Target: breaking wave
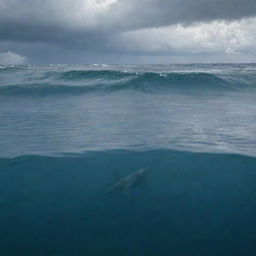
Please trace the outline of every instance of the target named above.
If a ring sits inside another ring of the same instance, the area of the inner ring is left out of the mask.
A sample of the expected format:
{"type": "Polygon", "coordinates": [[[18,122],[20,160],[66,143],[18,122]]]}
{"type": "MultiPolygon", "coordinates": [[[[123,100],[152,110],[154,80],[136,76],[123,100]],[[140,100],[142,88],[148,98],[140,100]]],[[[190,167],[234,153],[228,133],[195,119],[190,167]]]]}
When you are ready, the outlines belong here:
{"type": "Polygon", "coordinates": [[[0,87],[0,91],[2,95],[47,95],[70,94],[81,94],[94,92],[105,93],[120,91],[134,90],[141,92],[174,92],[185,93],[198,92],[202,93],[211,91],[220,93],[227,90],[250,89],[255,88],[251,83],[245,82],[241,79],[236,81],[215,74],[199,72],[181,73],[176,72],[170,73],[148,72],[143,73],[116,71],[112,70],[91,70],[85,71],[73,70],[75,71],[57,72],[45,72],[37,80],[33,79],[28,80],[24,79],[24,83],[14,84],[16,83],[6,84],[3,83],[0,87]]]}

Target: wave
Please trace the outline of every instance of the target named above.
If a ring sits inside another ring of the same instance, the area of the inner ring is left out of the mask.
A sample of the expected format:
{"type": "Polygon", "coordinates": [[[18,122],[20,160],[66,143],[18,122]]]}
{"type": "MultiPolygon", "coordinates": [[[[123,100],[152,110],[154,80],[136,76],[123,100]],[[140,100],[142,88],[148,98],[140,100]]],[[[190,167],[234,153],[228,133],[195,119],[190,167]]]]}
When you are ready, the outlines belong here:
{"type": "Polygon", "coordinates": [[[219,83],[225,81],[215,75],[208,73],[201,72],[179,73],[171,72],[173,73],[153,72],[127,72],[111,70],[97,70],[79,71],[75,70],[73,71],[69,71],[61,73],[54,72],[52,73],[56,78],[64,80],[70,80],[103,79],[116,80],[126,78],[130,78],[134,81],[143,82],[154,82],[163,83],[163,82],[171,84],[188,83],[199,83],[197,82],[203,83],[207,82],[208,83],[219,83]]]}
{"type": "Polygon", "coordinates": [[[25,67],[21,66],[1,66],[0,64],[0,74],[5,73],[11,73],[19,71],[21,71],[25,70],[25,67]]]}
{"type": "Polygon", "coordinates": [[[56,77],[60,79],[69,80],[74,80],[93,79],[111,79],[109,80],[115,79],[113,80],[129,77],[134,75],[134,74],[126,72],[111,70],[90,70],[86,71],[72,70],[74,71],[69,71],[61,73],[55,73],[56,77]]]}
{"type": "Polygon", "coordinates": [[[65,85],[60,85],[48,83],[40,83],[38,84],[32,84],[14,85],[4,86],[0,87],[1,96],[42,96],[61,95],[65,94],[69,95],[73,95],[86,93],[95,91],[98,88],[94,87],[81,86],[65,85]]]}
{"type": "Polygon", "coordinates": [[[168,92],[189,93],[198,92],[202,93],[207,92],[219,92],[236,90],[248,88],[252,88],[251,84],[244,84],[241,87],[241,80],[238,84],[213,74],[207,73],[158,73],[154,72],[138,73],[104,70],[98,71],[92,70],[94,71],[78,71],[56,72],[50,72],[44,73],[43,77],[34,83],[29,82],[21,84],[4,85],[0,86],[0,91],[2,95],[40,95],[77,94],[81,94],[94,92],[107,93],[111,92],[133,90],[141,92],[168,92]]]}

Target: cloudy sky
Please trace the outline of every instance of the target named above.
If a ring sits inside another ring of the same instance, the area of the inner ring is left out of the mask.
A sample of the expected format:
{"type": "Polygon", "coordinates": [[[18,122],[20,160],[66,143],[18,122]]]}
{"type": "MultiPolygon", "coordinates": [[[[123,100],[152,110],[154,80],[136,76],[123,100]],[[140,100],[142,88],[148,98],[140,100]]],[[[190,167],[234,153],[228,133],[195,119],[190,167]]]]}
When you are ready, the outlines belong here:
{"type": "Polygon", "coordinates": [[[256,0],[107,0],[0,0],[0,64],[61,64],[112,63],[181,63],[204,62],[255,62],[256,52],[256,0]]]}

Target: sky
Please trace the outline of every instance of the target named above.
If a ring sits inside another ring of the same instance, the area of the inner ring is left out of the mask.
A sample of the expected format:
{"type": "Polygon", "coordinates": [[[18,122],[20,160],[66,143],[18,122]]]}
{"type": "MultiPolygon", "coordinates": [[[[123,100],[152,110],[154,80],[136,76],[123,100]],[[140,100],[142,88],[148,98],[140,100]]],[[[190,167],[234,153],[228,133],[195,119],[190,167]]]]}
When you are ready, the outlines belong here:
{"type": "Polygon", "coordinates": [[[147,63],[186,63],[237,62],[255,62],[256,52],[256,0],[250,0],[103,0],[0,0],[0,64],[67,64],[114,63],[118,64],[147,63]]]}

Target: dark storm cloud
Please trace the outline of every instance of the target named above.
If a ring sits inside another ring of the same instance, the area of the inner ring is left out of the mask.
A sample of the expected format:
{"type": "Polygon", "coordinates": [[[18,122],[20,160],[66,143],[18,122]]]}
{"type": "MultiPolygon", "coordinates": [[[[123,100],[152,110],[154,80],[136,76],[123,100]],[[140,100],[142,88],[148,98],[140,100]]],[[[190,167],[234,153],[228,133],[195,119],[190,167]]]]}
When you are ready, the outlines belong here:
{"type": "MultiPolygon", "coordinates": [[[[134,26],[137,26],[141,28],[145,27],[150,27],[165,26],[177,23],[183,23],[188,24],[193,22],[208,21],[219,19],[229,20],[240,19],[245,17],[252,16],[256,15],[256,0],[142,0],[137,4],[137,8],[134,8],[134,15],[130,20],[134,26]]],[[[132,12],[127,15],[132,15],[132,12]]]]}
{"type": "Polygon", "coordinates": [[[17,46],[21,43],[25,43],[38,45],[43,44],[48,46],[40,46],[37,50],[44,49],[52,45],[59,47],[59,52],[65,52],[60,49],[72,49],[77,48],[91,53],[108,51],[110,53],[115,53],[114,43],[112,40],[117,33],[128,31],[149,28],[166,26],[180,23],[184,25],[189,25],[195,22],[218,20],[216,19],[232,20],[239,19],[256,15],[256,0],[139,0],[72,0],[8,0],[0,0],[0,42],[12,42],[14,51],[15,51],[15,44],[17,49],[26,49],[21,53],[30,55],[29,48],[17,46]],[[109,3],[109,6],[103,5],[109,3]]]}
{"type": "MultiPolygon", "coordinates": [[[[256,15],[256,0],[152,0],[120,0],[114,3],[105,11],[96,13],[91,15],[94,7],[92,3],[91,9],[83,9],[83,5],[89,0],[82,0],[73,1],[63,0],[64,1],[48,0],[43,1],[35,0],[28,0],[24,1],[18,0],[0,0],[0,37],[2,40],[41,41],[63,41],[63,37],[67,40],[75,40],[71,37],[72,33],[81,36],[83,32],[85,37],[98,37],[94,34],[105,33],[112,33],[116,31],[125,31],[135,29],[164,26],[177,23],[183,23],[188,24],[192,22],[220,19],[239,19],[244,17],[256,15]]],[[[104,1],[89,1],[98,3],[105,2],[104,1]]],[[[98,9],[96,4],[95,9],[98,9]]]]}
{"type": "Polygon", "coordinates": [[[49,43],[60,44],[64,47],[73,47],[74,45],[77,47],[85,47],[92,46],[96,48],[98,47],[98,42],[105,38],[109,35],[102,32],[74,29],[73,30],[62,26],[58,26],[54,24],[50,26],[49,25],[39,24],[38,25],[21,22],[20,23],[16,22],[2,22],[0,25],[0,40],[5,41],[19,42],[44,43],[49,43]]]}

